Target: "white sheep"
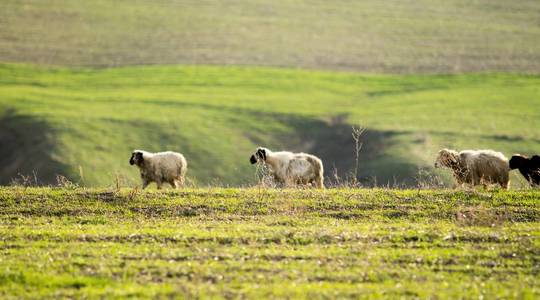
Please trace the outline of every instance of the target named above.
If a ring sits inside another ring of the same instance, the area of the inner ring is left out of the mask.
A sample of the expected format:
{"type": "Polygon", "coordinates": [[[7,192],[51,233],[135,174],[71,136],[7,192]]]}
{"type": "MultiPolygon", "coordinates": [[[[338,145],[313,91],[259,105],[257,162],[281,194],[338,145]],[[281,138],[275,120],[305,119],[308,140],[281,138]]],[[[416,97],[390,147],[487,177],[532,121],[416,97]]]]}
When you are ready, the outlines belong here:
{"type": "Polygon", "coordinates": [[[502,153],[491,150],[464,150],[458,153],[456,150],[443,149],[439,151],[435,164],[435,168],[448,168],[452,170],[458,185],[462,185],[466,183],[475,186],[481,184],[485,186],[489,184],[499,184],[503,189],[508,189],[509,185],[509,173],[510,169],[508,159],[502,153]]]}
{"type": "Polygon", "coordinates": [[[169,183],[172,187],[179,188],[184,185],[184,181],[187,170],[187,162],[182,154],[170,151],[164,152],[152,153],[141,150],[134,150],[129,161],[130,165],[136,165],[140,169],[140,173],[142,180],[142,189],[146,188],[151,182],[155,182],[157,184],[157,188],[160,189],[163,183],[169,183]]]}
{"type": "Polygon", "coordinates": [[[288,187],[296,185],[304,185],[311,184],[318,188],[324,188],[323,181],[323,165],[321,160],[317,157],[313,155],[304,153],[294,153],[285,151],[273,152],[266,148],[259,147],[255,153],[250,158],[251,165],[262,161],[268,165],[270,173],[276,181],[283,184],[288,187]]]}

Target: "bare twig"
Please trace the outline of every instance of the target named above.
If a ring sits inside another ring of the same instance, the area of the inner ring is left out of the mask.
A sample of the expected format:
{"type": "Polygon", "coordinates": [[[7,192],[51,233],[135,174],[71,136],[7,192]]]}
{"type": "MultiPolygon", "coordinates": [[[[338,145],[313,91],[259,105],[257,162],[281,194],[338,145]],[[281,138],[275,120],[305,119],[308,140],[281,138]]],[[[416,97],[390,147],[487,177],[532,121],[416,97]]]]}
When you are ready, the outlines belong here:
{"type": "Polygon", "coordinates": [[[362,141],[361,140],[361,136],[364,132],[366,128],[360,127],[352,126],[352,137],[355,142],[355,166],[353,174],[354,174],[352,181],[353,186],[355,186],[358,184],[357,177],[358,179],[359,159],[359,154],[363,145],[362,141]]]}

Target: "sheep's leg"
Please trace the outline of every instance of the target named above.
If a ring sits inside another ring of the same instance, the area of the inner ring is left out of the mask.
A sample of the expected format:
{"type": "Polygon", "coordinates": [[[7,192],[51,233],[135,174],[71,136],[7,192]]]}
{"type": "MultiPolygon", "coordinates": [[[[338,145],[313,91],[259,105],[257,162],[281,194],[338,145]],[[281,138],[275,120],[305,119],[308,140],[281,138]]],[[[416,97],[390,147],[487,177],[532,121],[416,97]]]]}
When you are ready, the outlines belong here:
{"type": "Polygon", "coordinates": [[[174,188],[179,189],[183,186],[183,179],[181,176],[180,178],[173,180],[173,184],[171,184],[174,188]]]}
{"type": "Polygon", "coordinates": [[[458,171],[454,170],[453,178],[454,176],[455,181],[453,185],[453,190],[458,189],[463,187],[463,182],[458,171]]]}
{"type": "Polygon", "coordinates": [[[161,189],[162,187],[162,182],[160,181],[156,181],[157,189],[161,189]]]}
{"type": "Polygon", "coordinates": [[[467,185],[468,187],[467,182],[459,180],[461,181],[456,181],[458,182],[454,185],[454,189],[462,189],[460,190],[466,189],[467,185]]]}
{"type": "Polygon", "coordinates": [[[179,188],[183,187],[185,183],[185,179],[184,176],[180,176],[178,180],[178,188],[179,188]]]}
{"type": "Polygon", "coordinates": [[[503,180],[500,180],[499,183],[502,189],[509,189],[510,184],[510,180],[507,178],[503,178],[503,180]]]}
{"type": "Polygon", "coordinates": [[[295,180],[289,177],[288,176],[285,180],[285,187],[287,188],[291,188],[295,186],[294,181],[295,180]]]}
{"type": "Polygon", "coordinates": [[[475,186],[480,185],[481,183],[481,178],[477,176],[473,176],[472,181],[472,185],[475,186]]]}
{"type": "Polygon", "coordinates": [[[311,181],[312,186],[317,188],[324,189],[324,186],[322,177],[318,176],[311,181]]]}
{"type": "Polygon", "coordinates": [[[456,181],[453,186],[453,189],[456,189],[463,188],[463,183],[460,179],[459,181],[459,178],[456,178],[456,181]]]}
{"type": "Polygon", "coordinates": [[[142,188],[143,190],[149,185],[149,181],[144,179],[143,178],[142,188]]]}
{"type": "Polygon", "coordinates": [[[464,190],[469,186],[465,183],[460,183],[456,185],[455,185],[454,189],[457,190],[464,190]]]}
{"type": "Polygon", "coordinates": [[[488,185],[484,177],[479,177],[479,179],[475,182],[474,186],[476,186],[481,185],[484,191],[487,190],[487,185],[488,185]]]}
{"type": "Polygon", "coordinates": [[[308,182],[303,179],[304,178],[299,177],[295,177],[291,179],[292,183],[292,187],[305,187],[305,184],[306,186],[308,182]]]}
{"type": "Polygon", "coordinates": [[[283,181],[276,173],[272,173],[270,174],[272,177],[272,182],[273,180],[272,184],[275,186],[285,185],[285,181],[283,181]]]}

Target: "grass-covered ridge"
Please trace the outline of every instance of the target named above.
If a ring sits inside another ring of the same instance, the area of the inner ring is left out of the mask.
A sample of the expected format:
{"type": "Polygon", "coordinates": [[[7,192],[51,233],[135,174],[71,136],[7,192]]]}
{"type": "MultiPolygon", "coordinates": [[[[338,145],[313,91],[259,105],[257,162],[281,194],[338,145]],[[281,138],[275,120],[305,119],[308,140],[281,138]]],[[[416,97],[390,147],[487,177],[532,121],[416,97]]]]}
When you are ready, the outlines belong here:
{"type": "Polygon", "coordinates": [[[191,0],[187,1],[77,0],[68,1],[4,0],[0,4],[0,61],[63,65],[107,66],[153,64],[213,64],[282,66],[321,69],[359,70],[365,72],[413,73],[424,72],[453,73],[476,71],[510,71],[539,73],[540,69],[540,28],[538,22],[540,2],[536,0],[481,0],[475,1],[453,0],[439,1],[427,0],[405,1],[396,0],[332,1],[259,0],[245,1],[191,0]]]}
{"type": "Polygon", "coordinates": [[[344,297],[497,298],[533,299],[540,296],[538,269],[540,257],[540,191],[480,193],[472,192],[403,190],[332,190],[200,189],[175,192],[142,192],[133,190],[42,189],[4,188],[0,190],[0,271],[0,294],[1,298],[80,297],[234,297],[258,298],[263,297],[338,298],[344,297]]]}
{"type": "Polygon", "coordinates": [[[311,152],[323,158],[328,176],[335,167],[342,176],[354,168],[354,149],[349,127],[354,124],[366,127],[359,171],[360,179],[365,183],[414,185],[419,174],[418,169],[425,168],[430,175],[436,151],[442,147],[467,148],[491,148],[502,151],[507,155],[514,153],[537,153],[540,146],[540,108],[538,104],[540,80],[538,76],[500,74],[439,75],[366,75],[362,74],[248,67],[183,66],[133,67],[105,69],[76,69],[4,64],[0,66],[0,138],[3,145],[1,149],[1,182],[6,184],[19,173],[28,175],[35,171],[42,182],[56,182],[55,174],[63,174],[72,180],[88,186],[111,185],[116,178],[127,178],[131,185],[138,181],[137,171],[127,163],[131,152],[135,147],[157,152],[167,149],[183,152],[189,161],[189,176],[199,184],[251,184],[255,182],[254,169],[247,159],[257,145],[265,145],[271,148],[311,152]]]}

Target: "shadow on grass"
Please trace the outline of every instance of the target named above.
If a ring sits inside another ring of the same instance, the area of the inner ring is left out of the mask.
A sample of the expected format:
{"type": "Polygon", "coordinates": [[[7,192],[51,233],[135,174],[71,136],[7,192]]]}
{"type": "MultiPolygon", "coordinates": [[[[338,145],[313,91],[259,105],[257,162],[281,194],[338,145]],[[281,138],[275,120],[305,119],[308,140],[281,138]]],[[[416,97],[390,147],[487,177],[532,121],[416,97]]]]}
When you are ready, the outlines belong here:
{"type": "MultiPolygon", "coordinates": [[[[356,165],[355,144],[352,134],[352,124],[347,122],[347,115],[334,116],[323,119],[315,117],[292,114],[269,112],[246,108],[231,107],[202,103],[191,103],[163,100],[145,100],[146,104],[175,107],[179,109],[188,108],[215,110],[223,114],[230,124],[241,124],[243,120],[249,120],[253,124],[273,124],[278,123],[289,130],[285,132],[264,132],[264,126],[254,126],[245,130],[244,135],[256,145],[266,146],[274,150],[288,150],[296,152],[307,152],[319,156],[324,162],[326,182],[331,184],[336,183],[336,176],[342,179],[352,179],[356,165]]],[[[367,128],[361,136],[362,147],[359,156],[357,178],[362,185],[367,186],[417,187],[418,166],[392,153],[391,148],[399,144],[398,139],[412,134],[410,132],[394,131],[380,131],[367,128]]]]}
{"type": "MultiPolygon", "coordinates": [[[[320,157],[324,163],[327,186],[337,183],[336,177],[342,180],[352,179],[356,165],[355,156],[355,143],[352,137],[352,126],[345,115],[322,118],[285,113],[263,112],[253,109],[221,106],[204,103],[186,103],[166,101],[144,101],[150,104],[172,106],[179,110],[190,108],[216,111],[223,116],[223,126],[236,127],[255,145],[266,146],[275,150],[286,150],[311,153],[320,157]],[[273,124],[272,130],[267,131],[265,124],[273,124]]],[[[13,111],[9,111],[0,118],[0,184],[10,184],[14,178],[22,179],[21,174],[29,177],[33,184],[55,184],[57,173],[66,176],[75,166],[67,166],[56,160],[54,155],[56,148],[55,131],[48,123],[38,118],[18,114],[13,111]]],[[[115,155],[119,161],[126,161],[125,171],[134,176],[138,171],[129,168],[127,162],[131,148],[141,148],[151,151],[161,151],[165,149],[180,149],[190,159],[191,175],[196,174],[197,181],[206,183],[208,178],[217,178],[221,184],[253,184],[253,173],[246,172],[249,168],[247,159],[251,153],[237,153],[238,160],[246,163],[245,169],[227,170],[227,174],[234,174],[233,178],[221,176],[223,167],[219,154],[222,150],[209,147],[195,149],[181,133],[183,128],[176,128],[173,122],[170,126],[141,120],[117,121],[110,119],[102,119],[108,133],[125,132],[121,138],[126,144],[126,153],[109,153],[106,149],[96,148],[95,155],[115,155]],[[126,135],[125,127],[131,128],[126,135]]],[[[415,177],[418,173],[418,166],[393,153],[403,139],[409,139],[411,132],[381,131],[366,128],[361,137],[362,147],[359,157],[357,179],[364,186],[412,187],[417,185],[415,177]]]]}
{"type": "Polygon", "coordinates": [[[296,152],[306,152],[311,153],[321,158],[324,164],[325,170],[326,183],[331,185],[338,184],[339,180],[349,180],[353,179],[357,167],[357,179],[363,186],[376,186],[409,187],[416,186],[415,176],[418,172],[418,166],[392,154],[391,148],[397,145],[397,138],[410,133],[395,131],[382,131],[366,128],[360,137],[361,148],[358,158],[358,166],[356,165],[355,142],[352,135],[353,125],[346,121],[347,117],[343,115],[335,116],[328,119],[321,119],[291,115],[273,115],[273,117],[292,129],[292,134],[274,135],[279,147],[296,152]]]}
{"type": "Polygon", "coordinates": [[[52,155],[56,147],[54,129],[46,122],[31,116],[17,114],[14,110],[9,110],[0,117],[0,185],[7,185],[15,181],[28,184],[35,184],[40,185],[57,183],[57,175],[64,175],[68,173],[68,167],[55,159],[52,155]]]}

